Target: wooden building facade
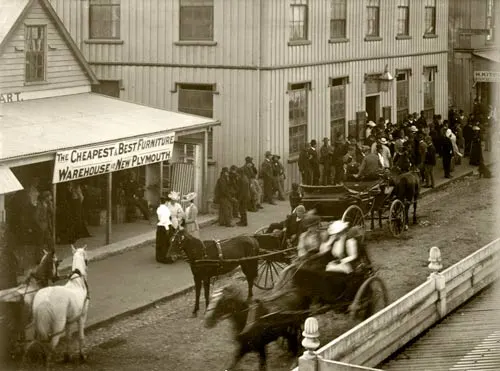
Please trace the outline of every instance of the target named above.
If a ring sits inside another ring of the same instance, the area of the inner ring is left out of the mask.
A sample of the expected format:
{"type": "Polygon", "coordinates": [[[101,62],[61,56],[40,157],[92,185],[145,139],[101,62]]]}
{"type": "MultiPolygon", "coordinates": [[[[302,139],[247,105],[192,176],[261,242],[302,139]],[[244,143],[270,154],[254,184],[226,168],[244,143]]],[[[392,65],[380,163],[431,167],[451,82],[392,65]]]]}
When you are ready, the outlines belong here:
{"type": "Polygon", "coordinates": [[[162,108],[182,111],[215,118],[222,123],[211,132],[208,155],[213,160],[210,175],[213,183],[220,167],[242,164],[246,155],[260,162],[266,149],[279,154],[287,169],[288,184],[299,181],[297,162],[299,147],[306,141],[328,137],[339,131],[346,135],[363,136],[365,121],[385,117],[394,122],[402,119],[409,113],[425,110],[430,118],[434,113],[445,115],[448,107],[447,59],[448,33],[448,1],[436,0],[164,0],[50,0],[100,80],[100,91],[127,100],[162,108]],[[377,79],[387,70],[395,79],[385,85],[377,79]]]}
{"type": "Polygon", "coordinates": [[[475,101],[487,107],[489,104],[493,104],[500,79],[500,49],[498,45],[500,37],[496,25],[499,19],[500,4],[498,0],[457,0],[450,1],[449,20],[449,82],[449,93],[450,104],[467,112],[471,112],[475,101]]]}

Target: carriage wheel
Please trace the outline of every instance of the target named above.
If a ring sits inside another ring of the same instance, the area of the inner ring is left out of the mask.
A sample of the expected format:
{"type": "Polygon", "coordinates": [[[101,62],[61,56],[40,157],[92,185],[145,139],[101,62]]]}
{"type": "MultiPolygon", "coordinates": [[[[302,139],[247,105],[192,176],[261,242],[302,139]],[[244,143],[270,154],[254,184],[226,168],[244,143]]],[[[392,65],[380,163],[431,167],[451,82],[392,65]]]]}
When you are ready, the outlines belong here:
{"type": "Polygon", "coordinates": [[[350,311],[351,319],[356,320],[360,320],[362,321],[368,318],[382,309],[388,304],[389,300],[386,286],[379,277],[373,276],[365,281],[358,290],[354,299],[350,307],[350,311]]]}
{"type": "Polygon", "coordinates": [[[356,226],[360,227],[363,233],[363,239],[364,241],[365,229],[365,223],[364,216],[363,212],[359,206],[355,205],[350,205],[345,211],[342,216],[342,221],[347,222],[349,222],[349,226],[352,227],[356,226]]]}
{"type": "Polygon", "coordinates": [[[404,229],[405,222],[404,205],[399,199],[395,199],[391,204],[389,211],[389,216],[388,220],[389,224],[389,229],[393,236],[397,237],[400,236],[404,229]]]}
{"type": "Polygon", "coordinates": [[[261,227],[254,232],[254,234],[259,234],[257,235],[265,234],[267,230],[270,227],[266,226],[263,226],[261,227]]]}
{"type": "Polygon", "coordinates": [[[274,287],[275,283],[278,279],[281,272],[287,265],[286,263],[269,260],[263,259],[265,260],[260,261],[258,267],[258,271],[257,276],[254,282],[254,286],[262,290],[270,290],[274,287]]]}

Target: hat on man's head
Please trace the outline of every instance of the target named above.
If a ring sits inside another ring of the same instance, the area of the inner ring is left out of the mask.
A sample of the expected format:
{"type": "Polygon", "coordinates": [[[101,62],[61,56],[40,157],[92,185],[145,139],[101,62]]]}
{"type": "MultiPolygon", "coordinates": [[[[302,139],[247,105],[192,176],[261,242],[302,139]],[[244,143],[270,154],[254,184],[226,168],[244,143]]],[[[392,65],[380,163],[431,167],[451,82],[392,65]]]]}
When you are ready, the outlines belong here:
{"type": "Polygon", "coordinates": [[[473,125],[472,130],[476,131],[480,131],[480,127],[478,126],[474,126],[473,125]]]}
{"type": "Polygon", "coordinates": [[[196,192],[190,192],[192,193],[188,193],[188,194],[183,196],[183,201],[187,201],[189,202],[195,199],[197,196],[196,192]]]}
{"type": "Polygon", "coordinates": [[[297,206],[293,211],[293,213],[298,213],[296,212],[301,211],[305,213],[306,211],[305,207],[303,207],[305,206],[301,204],[297,206]]]}
{"type": "Polygon", "coordinates": [[[371,127],[375,127],[377,125],[372,121],[371,120],[366,124],[371,127]]]}
{"type": "Polygon", "coordinates": [[[386,145],[388,144],[388,142],[386,138],[384,137],[382,137],[379,141],[381,144],[386,145]]]}
{"type": "Polygon", "coordinates": [[[178,201],[180,200],[180,196],[179,192],[173,191],[171,191],[168,195],[168,197],[169,199],[174,201],[178,201]]]}
{"type": "Polygon", "coordinates": [[[410,128],[410,131],[414,133],[418,131],[418,128],[414,125],[413,124],[410,128]]]}
{"type": "Polygon", "coordinates": [[[266,159],[267,157],[272,156],[272,155],[271,151],[266,151],[265,154],[266,159]]]}
{"type": "Polygon", "coordinates": [[[229,168],[230,172],[233,172],[237,170],[237,166],[233,165],[231,165],[230,170],[229,168]]]}
{"type": "Polygon", "coordinates": [[[329,235],[332,235],[340,233],[344,231],[348,228],[349,224],[349,223],[339,220],[333,222],[328,226],[328,230],[327,230],[329,235]]]}
{"type": "Polygon", "coordinates": [[[246,164],[247,163],[251,163],[253,162],[253,158],[249,156],[248,155],[245,159],[246,164]]]}
{"type": "Polygon", "coordinates": [[[277,154],[274,154],[273,157],[276,157],[279,161],[280,157],[278,154],[277,154]]]}
{"type": "Polygon", "coordinates": [[[314,139],[310,141],[311,146],[318,144],[316,143],[318,142],[314,139]]]}
{"type": "Polygon", "coordinates": [[[329,138],[328,137],[324,137],[323,140],[324,141],[329,141],[329,138]]]}
{"type": "Polygon", "coordinates": [[[229,172],[229,168],[228,167],[224,167],[221,169],[221,173],[228,172],[229,172]]]}

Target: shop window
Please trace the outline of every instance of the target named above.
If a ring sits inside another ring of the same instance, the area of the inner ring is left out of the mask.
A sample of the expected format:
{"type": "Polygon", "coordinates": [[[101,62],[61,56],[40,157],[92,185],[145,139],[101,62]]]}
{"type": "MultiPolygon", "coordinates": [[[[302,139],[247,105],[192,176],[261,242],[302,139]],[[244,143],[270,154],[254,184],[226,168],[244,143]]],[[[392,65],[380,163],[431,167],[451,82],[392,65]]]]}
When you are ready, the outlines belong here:
{"type": "Polygon", "coordinates": [[[99,80],[99,84],[97,85],[92,85],[92,89],[91,87],[92,92],[109,96],[119,98],[120,96],[120,81],[116,80],[99,80]]]}
{"type": "Polygon", "coordinates": [[[436,4],[435,0],[426,0],[425,11],[425,34],[428,35],[435,35],[436,33],[436,4]]]}
{"type": "Polygon", "coordinates": [[[330,79],[330,136],[332,144],[335,141],[336,135],[339,132],[345,134],[345,126],[346,96],[346,85],[348,82],[348,77],[342,78],[330,79]]]}
{"type": "Polygon", "coordinates": [[[380,23],[379,25],[380,19],[379,20],[380,12],[380,4],[379,0],[367,0],[368,5],[367,6],[367,31],[366,36],[373,37],[380,37],[380,23]]]}
{"type": "Polygon", "coordinates": [[[346,38],[346,32],[347,4],[347,0],[331,0],[330,30],[330,39],[339,39],[346,38]]]}
{"type": "Polygon", "coordinates": [[[369,75],[365,75],[366,95],[375,94],[379,93],[381,89],[380,88],[380,84],[379,77],[380,79],[380,74],[371,74],[369,75]]]}
{"type": "Polygon", "coordinates": [[[307,140],[308,112],[308,91],[311,83],[297,83],[295,84],[289,84],[288,94],[289,96],[289,155],[298,155],[301,148],[307,140]]]}
{"type": "Polygon", "coordinates": [[[89,13],[89,35],[90,39],[120,39],[120,0],[90,0],[89,13]]]}
{"type": "Polygon", "coordinates": [[[213,30],[214,26],[214,7],[213,0],[180,0],[180,18],[179,39],[182,41],[212,41],[214,38],[214,34],[213,30]]]}
{"type": "Polygon", "coordinates": [[[396,76],[397,86],[397,107],[396,105],[397,113],[397,122],[401,123],[405,121],[409,114],[409,71],[398,71],[396,76]]]}
{"type": "Polygon", "coordinates": [[[289,22],[290,30],[290,41],[303,41],[308,39],[308,7],[307,0],[291,0],[290,11],[290,18],[289,22]]]}
{"type": "Polygon", "coordinates": [[[399,0],[399,5],[397,9],[397,35],[400,36],[408,36],[409,34],[409,0],[399,0]]]}
{"type": "MultiPolygon", "coordinates": [[[[215,84],[178,84],[178,90],[179,94],[178,101],[178,111],[205,117],[213,118],[213,98],[215,90],[215,84]]],[[[208,159],[213,159],[213,131],[208,131],[208,159]]]]}
{"type": "Polygon", "coordinates": [[[45,80],[46,62],[46,26],[42,25],[29,25],[31,26],[26,26],[25,31],[26,52],[25,57],[25,82],[39,82],[45,80]]]}
{"type": "Polygon", "coordinates": [[[494,17],[495,13],[494,0],[487,0],[486,21],[486,28],[489,32],[486,36],[486,40],[489,41],[493,41],[494,37],[495,20],[494,17]]]}
{"type": "Polygon", "coordinates": [[[424,67],[424,108],[425,116],[428,121],[431,121],[434,115],[435,107],[435,75],[437,71],[437,66],[431,66],[429,67],[424,67]]]}

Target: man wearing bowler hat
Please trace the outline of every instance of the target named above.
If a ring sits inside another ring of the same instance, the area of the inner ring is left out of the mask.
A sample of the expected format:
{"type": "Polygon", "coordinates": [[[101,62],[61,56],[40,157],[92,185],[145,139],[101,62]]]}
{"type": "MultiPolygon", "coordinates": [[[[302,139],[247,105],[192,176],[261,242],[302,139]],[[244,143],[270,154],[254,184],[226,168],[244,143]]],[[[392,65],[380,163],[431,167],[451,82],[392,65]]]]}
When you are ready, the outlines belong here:
{"type": "Polygon", "coordinates": [[[250,184],[251,198],[248,204],[248,211],[255,212],[259,209],[262,209],[261,203],[262,193],[262,189],[257,178],[258,172],[253,162],[253,158],[248,155],[245,159],[245,164],[243,168],[245,174],[249,180],[250,184]]]}
{"type": "Polygon", "coordinates": [[[320,161],[321,179],[321,185],[327,185],[331,183],[331,179],[333,162],[333,147],[329,143],[329,138],[325,137],[323,140],[323,144],[320,149],[320,156],[319,163],[320,161]]]}
{"type": "Polygon", "coordinates": [[[265,158],[261,165],[260,176],[263,180],[264,196],[264,202],[274,205],[277,205],[273,200],[273,186],[274,182],[273,175],[272,154],[270,151],[265,151],[265,158]]]}

